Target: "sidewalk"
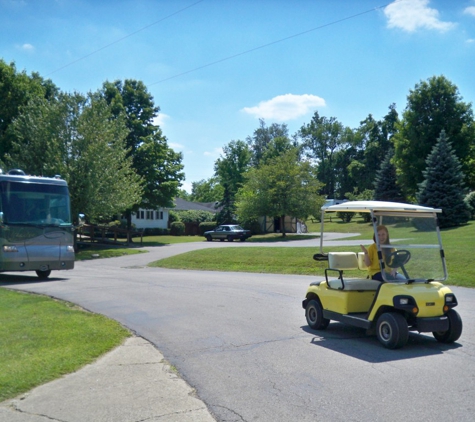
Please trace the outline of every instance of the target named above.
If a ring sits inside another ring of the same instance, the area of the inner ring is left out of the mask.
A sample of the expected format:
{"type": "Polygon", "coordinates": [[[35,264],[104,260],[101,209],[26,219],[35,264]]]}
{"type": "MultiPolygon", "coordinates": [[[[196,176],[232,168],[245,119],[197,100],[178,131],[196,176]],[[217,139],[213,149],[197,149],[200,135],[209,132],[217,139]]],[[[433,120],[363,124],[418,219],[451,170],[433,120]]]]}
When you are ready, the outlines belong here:
{"type": "Polygon", "coordinates": [[[120,346],[96,361],[73,373],[38,387],[27,393],[14,399],[0,403],[0,422],[45,422],[49,421],[74,422],[130,422],[147,421],[174,422],[215,422],[204,403],[196,397],[193,389],[173,371],[164,360],[163,355],[150,343],[141,337],[130,337],[120,346]]]}

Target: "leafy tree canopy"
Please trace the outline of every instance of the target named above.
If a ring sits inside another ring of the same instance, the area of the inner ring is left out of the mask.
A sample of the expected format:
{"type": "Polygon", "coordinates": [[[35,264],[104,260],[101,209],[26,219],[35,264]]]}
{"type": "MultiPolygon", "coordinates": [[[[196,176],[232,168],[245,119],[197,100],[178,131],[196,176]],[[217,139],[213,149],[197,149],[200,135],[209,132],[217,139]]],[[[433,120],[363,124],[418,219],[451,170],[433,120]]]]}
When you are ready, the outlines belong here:
{"type": "Polygon", "coordinates": [[[60,174],[68,183],[71,196],[71,203],[74,214],[81,212],[85,213],[89,221],[98,221],[123,211],[139,201],[142,193],[141,181],[131,167],[131,160],[126,156],[125,141],[127,130],[123,119],[111,119],[111,110],[105,101],[96,95],[90,94],[86,97],[79,94],[61,94],[58,99],[49,101],[39,98],[34,98],[23,108],[23,112],[12,123],[10,129],[16,140],[12,146],[12,153],[8,157],[9,164],[22,168],[31,174],[49,176],[60,174]]]}
{"type": "Polygon", "coordinates": [[[426,164],[425,160],[436,143],[442,129],[451,141],[455,153],[461,162],[464,173],[468,173],[470,169],[468,164],[474,153],[475,127],[473,121],[473,113],[470,104],[463,102],[457,87],[443,76],[435,76],[417,84],[407,97],[408,102],[399,126],[399,132],[394,136],[395,154],[395,162],[401,184],[408,196],[412,196],[416,193],[418,184],[423,181],[423,174],[426,164]]]}
{"type": "MultiPolygon", "coordinates": [[[[325,199],[318,194],[322,184],[316,179],[315,170],[308,161],[298,161],[298,150],[294,149],[283,154],[256,168],[252,168],[246,175],[246,182],[239,191],[237,197],[236,210],[239,220],[249,221],[262,216],[270,216],[283,218],[287,215],[305,220],[311,215],[317,215],[325,199]]],[[[286,227],[282,223],[280,227],[286,227]]],[[[285,236],[285,230],[282,235],[285,236]]]]}
{"type": "Polygon", "coordinates": [[[48,99],[56,97],[59,92],[58,88],[53,84],[51,80],[44,80],[37,72],[27,76],[26,71],[18,72],[14,63],[8,64],[0,59],[0,160],[4,160],[6,154],[10,153],[13,140],[13,132],[8,132],[8,127],[16,117],[20,114],[21,108],[27,105],[30,100],[37,98],[44,99],[48,99]]]}

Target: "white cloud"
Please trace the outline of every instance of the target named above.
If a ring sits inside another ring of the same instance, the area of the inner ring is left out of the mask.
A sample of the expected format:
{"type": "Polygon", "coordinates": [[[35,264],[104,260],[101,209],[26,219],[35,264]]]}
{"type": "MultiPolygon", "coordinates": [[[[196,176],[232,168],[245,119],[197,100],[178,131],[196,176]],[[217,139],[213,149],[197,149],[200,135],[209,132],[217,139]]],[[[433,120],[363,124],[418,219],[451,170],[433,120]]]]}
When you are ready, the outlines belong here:
{"type": "Polygon", "coordinates": [[[210,151],[206,151],[202,154],[205,156],[210,157],[216,157],[216,158],[223,154],[223,148],[221,147],[217,148],[213,149],[215,150],[210,151]]]}
{"type": "Polygon", "coordinates": [[[428,7],[429,0],[399,0],[392,3],[385,8],[384,12],[388,20],[388,28],[399,28],[408,32],[413,32],[419,29],[431,29],[443,32],[452,29],[455,25],[455,23],[449,22],[444,22],[439,19],[439,14],[438,10],[428,7]]]}
{"type": "Polygon", "coordinates": [[[475,17],[475,6],[470,6],[465,9],[464,8],[464,13],[467,14],[471,15],[475,17]]]}
{"type": "Polygon", "coordinates": [[[323,98],[313,95],[308,94],[300,95],[287,94],[277,96],[267,101],[260,102],[257,106],[251,107],[246,107],[240,110],[259,118],[282,121],[292,120],[307,114],[317,107],[324,107],[326,104],[323,98]]]}
{"type": "Polygon", "coordinates": [[[183,151],[185,148],[185,146],[181,144],[177,143],[176,143],[170,142],[172,143],[168,143],[169,147],[176,151],[183,151]]]}
{"type": "Polygon", "coordinates": [[[170,116],[165,114],[161,113],[153,119],[153,124],[156,125],[160,126],[162,129],[167,120],[170,119],[170,116]]]}
{"type": "Polygon", "coordinates": [[[24,43],[26,44],[21,45],[19,48],[26,51],[32,51],[34,50],[34,46],[28,43],[24,43]]]}
{"type": "Polygon", "coordinates": [[[183,189],[187,191],[189,193],[193,192],[192,191],[192,183],[185,181],[183,182],[182,183],[181,189],[183,189]]]}

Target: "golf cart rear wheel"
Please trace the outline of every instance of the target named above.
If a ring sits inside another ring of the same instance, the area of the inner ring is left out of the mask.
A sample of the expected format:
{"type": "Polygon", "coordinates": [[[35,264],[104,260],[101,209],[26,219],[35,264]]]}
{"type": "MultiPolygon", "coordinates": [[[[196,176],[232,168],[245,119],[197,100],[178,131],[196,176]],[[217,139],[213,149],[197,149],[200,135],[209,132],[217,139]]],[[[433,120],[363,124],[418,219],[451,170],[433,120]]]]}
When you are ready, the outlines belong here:
{"type": "Polygon", "coordinates": [[[454,310],[452,309],[448,311],[447,316],[449,320],[449,329],[444,332],[433,332],[434,337],[438,342],[445,343],[450,343],[454,342],[459,339],[461,335],[463,326],[461,318],[459,314],[454,310]]]}
{"type": "Polygon", "coordinates": [[[403,347],[407,343],[409,331],[407,323],[405,319],[401,314],[393,312],[386,313],[383,313],[378,319],[376,329],[377,338],[387,349],[395,349],[403,347]]]}
{"type": "Polygon", "coordinates": [[[310,327],[315,330],[322,330],[326,329],[329,324],[330,320],[323,317],[323,310],[321,305],[318,300],[310,300],[306,307],[306,316],[307,322],[310,327]]]}

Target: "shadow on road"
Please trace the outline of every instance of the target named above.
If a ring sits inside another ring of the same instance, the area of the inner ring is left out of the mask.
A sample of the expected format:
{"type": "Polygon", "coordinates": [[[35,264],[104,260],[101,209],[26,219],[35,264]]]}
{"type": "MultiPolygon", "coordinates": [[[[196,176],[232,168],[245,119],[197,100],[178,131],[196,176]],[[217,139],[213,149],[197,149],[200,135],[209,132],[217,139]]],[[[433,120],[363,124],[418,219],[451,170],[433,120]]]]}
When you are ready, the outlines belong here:
{"type": "Polygon", "coordinates": [[[41,279],[35,275],[30,275],[32,276],[27,275],[9,274],[0,274],[0,286],[8,287],[9,285],[13,285],[33,283],[35,284],[47,282],[58,281],[64,281],[69,280],[66,278],[57,277],[53,277],[45,278],[41,279]]]}
{"type": "Polygon", "coordinates": [[[408,343],[402,349],[390,350],[385,348],[380,344],[375,335],[373,336],[365,335],[367,331],[336,322],[332,322],[326,330],[318,331],[311,330],[307,325],[300,328],[305,332],[313,336],[309,338],[311,344],[320,347],[371,363],[379,363],[439,355],[463,346],[459,343],[445,344],[439,343],[430,335],[410,332],[408,343]]]}

